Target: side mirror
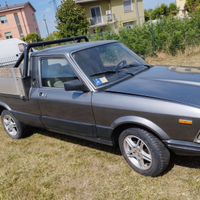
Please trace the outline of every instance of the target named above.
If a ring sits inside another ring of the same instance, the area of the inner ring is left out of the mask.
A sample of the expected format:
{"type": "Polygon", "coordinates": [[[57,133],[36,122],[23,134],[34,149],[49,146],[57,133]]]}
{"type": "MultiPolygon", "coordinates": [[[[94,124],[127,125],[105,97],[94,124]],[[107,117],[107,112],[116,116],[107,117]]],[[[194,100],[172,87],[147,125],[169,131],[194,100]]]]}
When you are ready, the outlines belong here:
{"type": "Polygon", "coordinates": [[[26,48],[26,44],[24,43],[19,43],[18,45],[20,52],[24,52],[24,51],[26,48]]]}
{"type": "Polygon", "coordinates": [[[88,92],[90,91],[87,86],[84,85],[80,80],[76,79],[74,80],[72,80],[64,83],[65,92],[66,91],[79,91],[88,92]]]}
{"type": "Polygon", "coordinates": [[[139,56],[144,60],[145,60],[145,57],[143,55],[139,56]]]}

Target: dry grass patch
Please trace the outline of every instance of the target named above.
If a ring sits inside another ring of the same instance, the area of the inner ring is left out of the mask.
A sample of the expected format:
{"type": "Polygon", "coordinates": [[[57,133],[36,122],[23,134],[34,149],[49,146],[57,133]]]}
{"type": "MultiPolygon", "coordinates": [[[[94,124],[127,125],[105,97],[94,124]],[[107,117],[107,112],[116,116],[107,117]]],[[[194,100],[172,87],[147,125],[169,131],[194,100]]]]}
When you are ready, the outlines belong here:
{"type": "Polygon", "coordinates": [[[186,49],[185,53],[182,53],[181,51],[175,56],[170,55],[162,52],[157,53],[157,57],[148,57],[147,56],[146,61],[153,65],[169,65],[186,66],[193,66],[200,67],[200,46],[196,47],[191,47],[186,49]]]}
{"type": "MultiPolygon", "coordinates": [[[[154,200],[185,200],[200,199],[200,157],[184,157],[172,155],[170,165],[163,175],[155,178],[141,176],[131,169],[120,154],[119,149],[87,141],[53,133],[39,129],[33,129],[33,134],[21,140],[14,140],[8,137],[0,125],[0,199],[3,200],[11,199],[16,200],[38,199],[73,200],[123,200],[151,199],[154,200]]],[[[146,58],[151,64],[199,66],[200,58],[197,54],[172,56],[161,54],[156,58],[146,58]]]]}

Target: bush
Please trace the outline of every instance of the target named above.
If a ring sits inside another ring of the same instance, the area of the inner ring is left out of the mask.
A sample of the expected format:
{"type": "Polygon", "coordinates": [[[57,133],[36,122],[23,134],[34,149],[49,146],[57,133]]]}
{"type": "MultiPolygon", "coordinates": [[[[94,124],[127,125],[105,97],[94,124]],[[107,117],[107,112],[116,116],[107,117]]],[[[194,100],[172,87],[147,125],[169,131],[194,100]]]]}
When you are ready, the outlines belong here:
{"type": "Polygon", "coordinates": [[[116,33],[109,27],[107,31],[105,32],[103,37],[100,29],[96,29],[96,34],[90,39],[94,41],[99,40],[118,40],[120,41],[136,53],[140,55],[154,55],[152,28],[154,33],[156,52],[163,51],[172,55],[176,55],[177,51],[180,50],[184,53],[186,46],[194,46],[200,44],[200,13],[195,13],[192,17],[183,19],[175,19],[172,17],[167,19],[163,19],[155,23],[151,26],[151,22],[147,22],[140,26],[135,25],[133,28],[119,28],[118,33],[116,33]]]}

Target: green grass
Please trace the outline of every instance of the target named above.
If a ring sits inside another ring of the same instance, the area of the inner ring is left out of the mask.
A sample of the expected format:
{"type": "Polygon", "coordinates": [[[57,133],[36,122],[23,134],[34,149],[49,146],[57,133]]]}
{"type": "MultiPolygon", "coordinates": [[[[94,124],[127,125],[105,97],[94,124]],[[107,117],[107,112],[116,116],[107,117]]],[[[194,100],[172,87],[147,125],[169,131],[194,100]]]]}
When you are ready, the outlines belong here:
{"type": "Polygon", "coordinates": [[[170,165],[163,175],[155,178],[141,176],[131,169],[120,154],[119,149],[87,141],[53,133],[38,129],[34,129],[33,134],[26,138],[19,140],[14,140],[8,137],[0,126],[0,156],[1,160],[0,165],[0,199],[17,199],[21,200],[26,199],[59,199],[63,200],[78,199],[148,199],[200,199],[200,157],[183,157],[173,155],[171,161],[170,165]]]}
{"type": "MultiPolygon", "coordinates": [[[[170,164],[165,173],[158,177],[154,178],[142,176],[138,174],[130,168],[121,155],[119,149],[95,143],[34,128],[32,133],[27,138],[16,140],[9,138],[0,124],[0,200],[33,200],[49,199],[62,200],[103,200],[107,199],[116,200],[134,200],[141,199],[164,200],[183,200],[200,199],[200,157],[185,157],[172,155],[170,164]]],[[[179,55],[178,61],[174,58],[173,62],[174,66],[178,62],[185,62],[185,60],[189,63],[195,60],[199,65],[200,61],[200,57],[196,55],[189,57],[179,55]]],[[[171,58],[162,56],[162,64],[168,63],[171,58]]],[[[158,57],[154,60],[151,60],[152,63],[160,62],[158,57]]]]}

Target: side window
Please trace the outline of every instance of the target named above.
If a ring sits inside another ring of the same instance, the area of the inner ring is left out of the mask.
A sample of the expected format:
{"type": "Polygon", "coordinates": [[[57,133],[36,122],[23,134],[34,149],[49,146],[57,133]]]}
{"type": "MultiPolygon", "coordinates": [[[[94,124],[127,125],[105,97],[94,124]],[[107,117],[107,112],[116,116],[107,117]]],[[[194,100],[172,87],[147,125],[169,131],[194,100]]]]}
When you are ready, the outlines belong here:
{"type": "Polygon", "coordinates": [[[41,59],[40,63],[41,69],[41,79],[42,87],[51,87],[60,88],[64,88],[64,82],[66,82],[72,80],[77,79],[77,77],[76,75],[70,67],[66,59],[58,58],[54,58],[56,59],[41,59]]]}

